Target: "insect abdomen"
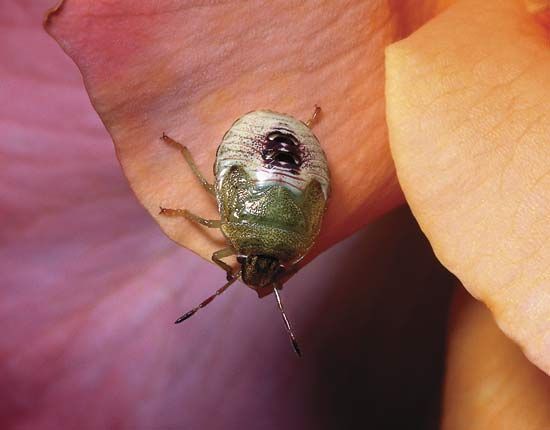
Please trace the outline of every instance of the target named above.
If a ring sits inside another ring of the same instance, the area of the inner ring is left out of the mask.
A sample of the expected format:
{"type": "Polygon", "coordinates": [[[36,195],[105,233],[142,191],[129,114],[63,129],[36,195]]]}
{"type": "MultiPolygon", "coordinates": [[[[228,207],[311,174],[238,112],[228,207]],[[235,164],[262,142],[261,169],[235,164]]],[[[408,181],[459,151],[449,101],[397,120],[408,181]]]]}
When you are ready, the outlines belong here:
{"type": "Polygon", "coordinates": [[[306,125],[293,117],[268,111],[254,111],[238,119],[224,136],[218,149],[214,171],[218,187],[230,168],[236,165],[241,165],[259,186],[273,184],[285,186],[292,192],[296,194],[303,193],[308,184],[315,179],[320,183],[326,201],[329,194],[330,183],[328,167],[324,153],[317,139],[306,125]]]}

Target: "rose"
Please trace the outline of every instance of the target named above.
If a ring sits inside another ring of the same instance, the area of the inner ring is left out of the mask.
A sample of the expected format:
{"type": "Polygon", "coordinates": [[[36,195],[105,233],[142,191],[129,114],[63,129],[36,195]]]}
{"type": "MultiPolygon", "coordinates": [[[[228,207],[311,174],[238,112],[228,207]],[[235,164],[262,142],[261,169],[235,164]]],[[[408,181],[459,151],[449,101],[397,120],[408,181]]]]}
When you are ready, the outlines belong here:
{"type": "MultiPolygon", "coordinates": [[[[6,395],[9,421],[55,426],[56,420],[70,419],[76,425],[142,427],[191,425],[228,426],[243,424],[236,408],[225,411],[219,405],[252,407],[246,419],[304,428],[321,409],[298,403],[300,388],[328,392],[306,376],[293,390],[283,376],[296,374],[272,302],[254,300],[249,291],[237,288],[190,329],[175,331],[168,323],[215,287],[224,274],[203,271],[178,282],[177,278],[200,263],[191,257],[186,261],[155,231],[133,202],[117,172],[107,145],[97,146],[99,134],[91,116],[84,117],[92,132],[86,137],[74,115],[59,111],[71,104],[60,98],[70,94],[35,78],[28,95],[17,80],[29,69],[47,74],[50,58],[38,58],[28,65],[19,60],[3,62],[11,95],[26,95],[22,100],[6,96],[2,117],[17,148],[7,142],[12,169],[4,169],[6,189],[5,257],[7,280],[2,301],[6,323],[4,379],[17,388],[6,395]],[[277,338],[276,351],[287,363],[276,372],[262,373],[262,366],[277,338]],[[264,412],[260,407],[283,396],[285,413],[264,412]],[[49,144],[34,149],[32,143],[43,141],[45,132],[32,133],[41,124],[51,128],[49,144]],[[232,391],[229,376],[238,369],[240,390],[232,391]],[[47,118],[25,113],[37,104],[41,116],[48,103],[47,118]],[[174,291],[181,291],[181,301],[166,303],[174,291]],[[250,392],[270,374],[257,397],[250,392]],[[33,125],[22,130],[11,118],[33,125]],[[266,308],[274,312],[270,318],[262,318],[266,308]],[[291,404],[301,404],[298,412],[292,413],[291,404]],[[95,174],[82,174],[87,165],[95,174]],[[84,407],[95,400],[98,408],[84,407]]],[[[257,102],[305,116],[315,102],[322,104],[326,114],[316,129],[333,163],[335,194],[319,246],[322,250],[401,202],[385,140],[382,60],[382,47],[417,27],[437,10],[402,6],[388,11],[374,3],[326,7],[306,9],[283,10],[244,14],[275,27],[260,26],[275,53],[266,64],[246,52],[243,58],[258,61],[247,78],[243,62],[207,62],[208,55],[228,61],[225,52],[208,51],[225,31],[238,33],[225,39],[239,47],[254,43],[258,35],[241,34],[242,3],[148,15],[139,4],[68,4],[52,21],[52,30],[82,68],[93,101],[114,138],[131,184],[152,213],[164,195],[185,206],[213,211],[181,163],[158,144],[156,126],[188,135],[204,168],[210,165],[216,143],[228,122],[257,102]],[[181,44],[172,26],[184,21],[198,27],[183,29],[191,33],[214,27],[202,50],[181,44]],[[310,38],[315,55],[303,55],[305,43],[303,20],[319,25],[310,38]],[[161,61],[154,65],[142,60],[156,53],[161,61]],[[279,46],[280,28],[291,28],[279,46]],[[171,75],[190,71],[180,82],[171,75]],[[217,70],[205,70],[205,64],[216,64],[217,70]],[[197,49],[202,55],[180,55],[197,49]]],[[[548,223],[536,222],[545,212],[545,177],[537,166],[544,166],[545,103],[518,113],[513,103],[502,105],[502,99],[519,94],[523,103],[544,99],[546,57],[543,44],[544,30],[517,2],[476,4],[461,2],[388,52],[388,118],[392,146],[402,185],[418,219],[440,257],[472,291],[490,305],[498,321],[540,367],[546,368],[544,284],[532,293],[533,279],[545,279],[544,240],[548,223]],[[519,151],[529,167],[508,169],[508,193],[491,193],[492,173],[501,171],[499,154],[519,151]],[[512,235],[503,210],[522,209],[519,225],[528,234],[512,235]],[[521,275],[501,291],[502,279],[484,276],[493,267],[521,275]],[[464,132],[484,135],[474,145],[453,129],[464,118],[464,132]],[[470,91],[483,103],[474,117],[468,116],[470,91]],[[525,266],[510,266],[510,250],[526,254],[525,266]],[[513,131],[525,131],[523,146],[501,137],[513,131]],[[483,133],[485,125],[504,117],[491,133],[483,133]],[[480,233],[475,220],[493,218],[480,233]],[[434,164],[449,174],[431,175],[434,164]],[[480,252],[483,257],[477,266],[468,265],[480,252]]],[[[457,301],[450,335],[444,425],[489,428],[485,421],[499,411],[498,419],[510,425],[544,419],[547,381],[493,325],[484,308],[465,298],[457,301]],[[479,399],[478,394],[499,383],[498,399],[492,396],[479,399]],[[499,409],[509,399],[514,400],[517,409],[499,409]]],[[[368,269],[363,277],[339,274],[334,289],[312,290],[323,278],[299,278],[285,289],[291,313],[308,313],[311,319],[299,320],[312,341],[314,357],[326,363],[324,378],[350,374],[333,370],[334,359],[348,357],[343,363],[365,363],[371,355],[400,358],[398,353],[384,355],[383,342],[373,342],[374,334],[392,334],[390,324],[375,324],[363,342],[374,346],[368,354],[350,340],[337,349],[337,334],[347,319],[330,320],[330,315],[347,315],[338,308],[362,298],[370,315],[380,315],[367,305],[378,302],[362,291],[375,291],[371,279],[386,279],[385,288],[407,278],[402,290],[390,289],[388,312],[402,309],[416,283],[411,273],[429,273],[433,268],[419,239],[400,252],[398,243],[412,234],[403,214],[396,220],[376,224],[364,240],[377,252],[331,253],[324,260],[363,258],[402,273],[388,280],[385,270],[368,269]],[[388,265],[401,252],[410,270],[388,265]],[[330,305],[320,306],[322,297],[330,297],[330,305]],[[320,326],[325,337],[314,337],[320,326]]],[[[206,257],[213,246],[202,231],[175,223],[162,225],[173,237],[206,257]]],[[[13,24],[22,23],[11,4],[8,49],[27,43],[13,24]]],[[[327,423],[357,409],[343,407],[337,396],[328,396],[327,423]]],[[[437,277],[429,297],[441,297],[431,311],[441,323],[444,279],[437,277]]],[[[388,400],[379,392],[366,398],[388,410],[403,411],[402,402],[388,400]]],[[[362,398],[349,390],[344,398],[353,405],[362,398]]],[[[427,306],[408,322],[426,318],[427,306]]],[[[388,411],[379,426],[395,422],[388,411]]],[[[417,355],[410,365],[417,370],[423,367],[417,355]]],[[[331,271],[347,265],[336,260],[331,271]]],[[[401,381],[414,381],[409,370],[401,381]]],[[[318,263],[314,270],[327,276],[318,263]]],[[[384,369],[382,358],[375,368],[384,369]]]]}

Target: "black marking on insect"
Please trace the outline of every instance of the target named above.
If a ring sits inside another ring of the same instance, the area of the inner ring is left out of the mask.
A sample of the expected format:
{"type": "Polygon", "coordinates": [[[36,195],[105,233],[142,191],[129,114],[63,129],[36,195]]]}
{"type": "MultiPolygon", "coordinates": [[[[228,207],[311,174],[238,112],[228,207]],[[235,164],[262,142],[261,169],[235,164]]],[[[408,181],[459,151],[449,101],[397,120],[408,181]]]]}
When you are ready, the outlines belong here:
{"type": "Polygon", "coordinates": [[[266,136],[264,147],[262,151],[262,157],[267,168],[278,167],[282,169],[291,171],[293,174],[298,175],[302,162],[302,152],[300,144],[295,136],[291,132],[287,131],[276,130],[266,136]]]}

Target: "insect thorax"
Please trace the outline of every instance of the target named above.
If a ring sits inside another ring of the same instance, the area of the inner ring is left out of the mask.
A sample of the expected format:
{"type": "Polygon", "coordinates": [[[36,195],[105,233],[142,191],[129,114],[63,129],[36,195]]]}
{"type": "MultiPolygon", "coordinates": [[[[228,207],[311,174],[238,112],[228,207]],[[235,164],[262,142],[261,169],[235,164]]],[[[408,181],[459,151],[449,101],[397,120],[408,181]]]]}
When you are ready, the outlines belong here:
{"type": "Polygon", "coordinates": [[[242,166],[234,166],[225,176],[217,193],[222,223],[222,231],[239,254],[269,256],[278,259],[281,264],[297,261],[308,251],[318,234],[325,205],[324,195],[319,183],[314,180],[308,185],[303,193],[297,194],[280,185],[267,185],[257,186],[242,166]]]}

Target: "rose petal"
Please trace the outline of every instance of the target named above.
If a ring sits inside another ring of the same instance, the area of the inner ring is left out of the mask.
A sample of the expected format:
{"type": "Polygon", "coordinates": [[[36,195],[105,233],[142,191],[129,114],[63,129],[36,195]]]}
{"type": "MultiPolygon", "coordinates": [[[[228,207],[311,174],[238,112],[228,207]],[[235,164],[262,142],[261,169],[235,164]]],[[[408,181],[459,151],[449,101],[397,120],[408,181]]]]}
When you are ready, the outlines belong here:
{"type": "Polygon", "coordinates": [[[443,409],[442,430],[460,430],[481,429],[488,430],[545,429],[550,428],[550,379],[528,361],[515,344],[501,333],[487,308],[469,296],[464,290],[460,289],[455,300],[449,331],[449,338],[443,409]]]}
{"type": "Polygon", "coordinates": [[[448,290],[442,287],[427,295],[430,285],[447,278],[404,209],[323,255],[286,287],[282,295],[304,351],[304,362],[294,357],[272,298],[260,301],[245,286],[237,285],[184,325],[173,326],[173,319],[213,291],[224,279],[223,273],[167,240],[131,194],[116,162],[109,137],[91,108],[76,68],[40,27],[45,0],[12,0],[0,3],[0,127],[4,136],[0,141],[0,220],[0,323],[3,330],[0,339],[0,421],[5,429],[200,429],[223,428],[228,430],[262,426],[265,430],[285,428],[337,428],[342,423],[382,426],[424,420],[434,409],[443,354],[442,339],[448,290]]]}
{"type": "Polygon", "coordinates": [[[529,13],[533,14],[540,23],[546,26],[550,29],[550,0],[524,0],[525,2],[526,8],[529,13]]]}
{"type": "Polygon", "coordinates": [[[550,204],[550,155],[548,141],[550,134],[550,53],[546,31],[525,10],[522,2],[511,0],[472,1],[466,0],[458,3],[407,39],[387,48],[387,81],[388,119],[393,154],[401,184],[415,215],[441,261],[458,276],[472,294],[486,303],[494,314],[500,327],[524,348],[529,358],[542,369],[550,374],[550,204]]]}
{"type": "Polygon", "coordinates": [[[415,8],[415,15],[408,20],[403,10],[381,1],[311,4],[289,1],[275,3],[221,2],[211,5],[198,2],[90,1],[67,1],[47,20],[47,28],[81,69],[92,101],[114,140],[123,169],[139,199],[168,235],[177,242],[207,258],[225,243],[220,233],[198,228],[187,221],[158,215],[160,205],[189,209],[207,218],[218,218],[214,202],[201,188],[178,152],[159,140],[163,132],[188,146],[201,169],[210,180],[216,148],[222,136],[236,118],[251,110],[263,108],[286,112],[304,120],[310,115],[314,104],[322,105],[322,117],[314,129],[327,153],[332,170],[333,192],[319,250],[343,238],[377,216],[402,202],[387,144],[383,94],[383,48],[431,14],[433,7],[415,8]]]}

